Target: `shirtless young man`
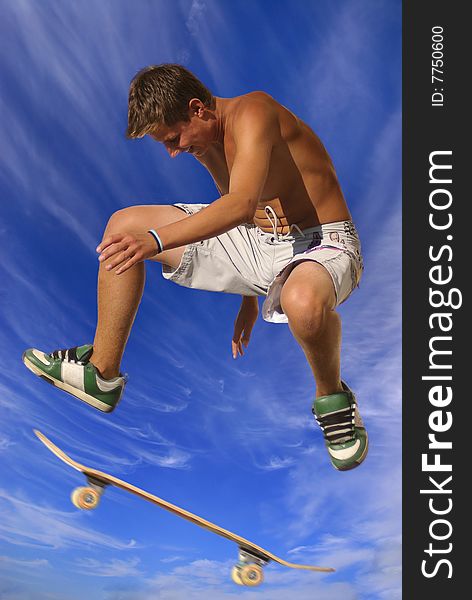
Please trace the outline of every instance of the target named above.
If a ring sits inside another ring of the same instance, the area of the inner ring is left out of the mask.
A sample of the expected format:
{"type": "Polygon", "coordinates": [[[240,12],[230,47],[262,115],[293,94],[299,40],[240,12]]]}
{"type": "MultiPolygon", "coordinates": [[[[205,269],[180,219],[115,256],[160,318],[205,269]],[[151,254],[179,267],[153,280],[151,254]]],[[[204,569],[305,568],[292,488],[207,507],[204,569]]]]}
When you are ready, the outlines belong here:
{"type": "Polygon", "coordinates": [[[358,411],[354,394],[340,378],[341,321],[335,308],[348,297],[361,278],[362,262],[359,240],[329,156],[316,134],[289,110],[261,91],[233,98],[214,97],[194,75],[179,65],[158,65],[141,70],[131,82],[129,95],[128,138],[148,136],[163,144],[172,158],[186,151],[207,168],[214,180],[221,196],[209,205],[185,204],[129,207],[112,214],[98,249],[100,262],[98,282],[98,323],[93,344],[47,353],[34,349],[27,350],[22,357],[28,369],[105,413],[114,409],[123,392],[125,380],[120,373],[120,362],[144,289],[146,259],[162,263],[163,276],[183,286],[242,295],[242,302],[235,323],[232,344],[233,358],[242,355],[258,315],[258,295],[266,296],[262,309],[265,321],[286,323],[303,350],[317,383],[313,412],[323,432],[331,462],[339,471],[355,468],[366,458],[369,440],[358,411]]]}

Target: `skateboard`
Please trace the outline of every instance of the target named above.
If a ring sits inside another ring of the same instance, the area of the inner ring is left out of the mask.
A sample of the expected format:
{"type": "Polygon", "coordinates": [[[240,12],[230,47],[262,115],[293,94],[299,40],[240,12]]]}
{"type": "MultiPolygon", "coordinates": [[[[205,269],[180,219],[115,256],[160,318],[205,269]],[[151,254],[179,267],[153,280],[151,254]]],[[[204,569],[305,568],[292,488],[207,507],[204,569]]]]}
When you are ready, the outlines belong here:
{"type": "Polygon", "coordinates": [[[136,495],[174,514],[237,544],[239,550],[238,561],[233,568],[231,574],[233,580],[236,584],[246,586],[256,586],[261,584],[263,580],[263,567],[271,561],[275,562],[286,567],[321,572],[334,572],[333,568],[299,564],[288,562],[242,537],[218,526],[207,520],[113,476],[92,468],[83,465],[73,460],[38,430],[33,430],[41,442],[54,454],[65,463],[84,474],[89,485],[76,488],[71,495],[72,502],[78,509],[89,510],[96,508],[106,487],[111,485],[136,495]]]}

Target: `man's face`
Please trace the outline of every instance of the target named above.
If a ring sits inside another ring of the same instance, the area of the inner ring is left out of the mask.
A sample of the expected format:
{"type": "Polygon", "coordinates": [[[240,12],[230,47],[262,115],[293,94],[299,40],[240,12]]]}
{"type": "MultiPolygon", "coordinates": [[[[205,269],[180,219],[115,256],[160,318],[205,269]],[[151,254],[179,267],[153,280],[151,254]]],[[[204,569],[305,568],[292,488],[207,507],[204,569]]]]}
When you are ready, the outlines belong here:
{"type": "Polygon", "coordinates": [[[169,155],[173,158],[184,152],[189,153],[197,157],[203,155],[207,150],[211,142],[211,137],[209,128],[205,126],[205,122],[196,115],[192,115],[189,122],[180,121],[171,126],[162,125],[154,132],[149,135],[157,142],[163,143],[169,155]]]}

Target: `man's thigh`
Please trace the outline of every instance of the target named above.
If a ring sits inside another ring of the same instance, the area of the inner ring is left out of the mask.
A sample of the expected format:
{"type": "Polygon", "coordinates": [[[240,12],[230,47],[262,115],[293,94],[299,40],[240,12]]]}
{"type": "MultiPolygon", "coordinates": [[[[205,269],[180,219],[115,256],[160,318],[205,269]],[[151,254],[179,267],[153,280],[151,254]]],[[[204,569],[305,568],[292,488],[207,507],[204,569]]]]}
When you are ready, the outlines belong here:
{"type": "MultiPolygon", "coordinates": [[[[114,213],[107,226],[106,233],[129,231],[147,231],[150,229],[155,229],[184,219],[189,216],[186,212],[172,205],[139,205],[122,209],[114,213]]],[[[180,262],[186,247],[184,246],[174,249],[166,250],[150,259],[176,269],[180,262]]]]}

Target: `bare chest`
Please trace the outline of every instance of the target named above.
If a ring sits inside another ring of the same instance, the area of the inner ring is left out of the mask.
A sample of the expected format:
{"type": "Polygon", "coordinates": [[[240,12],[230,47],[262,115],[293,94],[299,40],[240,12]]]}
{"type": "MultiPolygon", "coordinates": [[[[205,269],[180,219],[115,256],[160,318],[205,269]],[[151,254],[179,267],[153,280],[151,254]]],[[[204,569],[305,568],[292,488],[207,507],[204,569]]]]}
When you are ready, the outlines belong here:
{"type": "MultiPolygon", "coordinates": [[[[230,172],[231,172],[225,149],[222,144],[215,145],[206,152],[204,156],[199,159],[200,161],[210,173],[221,195],[229,193],[230,172]]],[[[234,160],[234,156],[233,155],[230,165],[232,166],[234,160]]]]}
{"type": "MultiPolygon", "coordinates": [[[[230,179],[233,166],[235,160],[236,150],[234,142],[230,139],[223,144],[219,144],[209,149],[200,161],[210,173],[217,187],[221,194],[225,194],[229,193],[230,179]]],[[[280,148],[275,148],[272,157],[268,175],[261,199],[267,200],[278,197],[284,193],[284,189],[290,178],[291,165],[286,160],[282,160],[280,148]],[[284,163],[284,168],[277,167],[284,163]]]]}

